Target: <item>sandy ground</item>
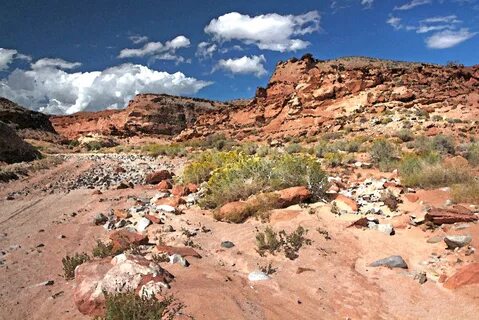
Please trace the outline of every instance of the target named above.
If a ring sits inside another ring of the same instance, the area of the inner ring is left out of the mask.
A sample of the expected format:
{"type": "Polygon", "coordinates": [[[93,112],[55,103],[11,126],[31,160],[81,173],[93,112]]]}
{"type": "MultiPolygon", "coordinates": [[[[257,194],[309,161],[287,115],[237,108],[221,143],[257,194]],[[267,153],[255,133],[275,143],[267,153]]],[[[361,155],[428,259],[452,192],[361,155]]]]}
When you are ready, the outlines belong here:
{"type": "MultiPolygon", "coordinates": [[[[193,239],[201,248],[202,259],[190,258],[190,268],[166,264],[163,266],[176,277],[170,292],[186,305],[185,312],[198,319],[472,319],[479,314],[479,286],[471,286],[452,291],[431,279],[422,285],[414,277],[415,272],[428,270],[427,262],[433,254],[449,257],[450,262],[444,272],[448,272],[470,261],[479,261],[478,254],[458,258],[456,253],[446,252],[444,243],[429,244],[426,239],[445,231],[424,231],[418,227],[397,228],[395,236],[388,236],[377,231],[347,228],[353,217],[334,217],[327,206],[318,206],[314,214],[298,206],[276,211],[272,214],[270,225],[276,230],[292,231],[300,224],[309,230],[307,236],[314,242],[300,250],[299,258],[291,262],[282,255],[260,257],[255,250],[255,233],[266,226],[255,219],[239,225],[216,222],[210,212],[192,208],[169,222],[176,228],[204,226],[212,230],[207,233],[200,233],[193,239]],[[391,255],[401,255],[408,262],[409,270],[367,267],[370,262],[391,255]],[[248,273],[270,262],[277,269],[271,280],[253,284],[247,280],[248,273]],[[235,248],[222,249],[220,243],[226,239],[235,243],[235,248]],[[317,231],[318,227],[329,232],[330,241],[317,231]],[[308,269],[298,274],[299,267],[308,269]]],[[[6,251],[4,265],[0,266],[0,319],[89,319],[77,311],[73,301],[74,281],[65,281],[62,276],[62,259],[65,255],[84,251],[90,253],[97,239],[107,239],[107,230],[92,224],[93,216],[110,208],[129,206],[127,195],[150,196],[156,194],[154,189],[140,186],[125,190],[110,190],[101,195],[92,195],[92,190],[75,190],[68,193],[61,191],[50,194],[41,190],[41,186],[66,176],[74,176],[91,165],[88,160],[72,158],[58,167],[40,172],[29,178],[0,186],[0,251],[6,251]],[[6,200],[7,193],[29,188],[30,192],[14,200],[6,200]],[[41,283],[53,279],[53,285],[46,286],[41,283]]],[[[473,246],[479,248],[479,225],[471,225],[459,232],[473,234],[473,246]]],[[[419,195],[429,202],[443,202],[444,194],[424,192],[419,195]]],[[[163,234],[162,239],[169,244],[178,244],[182,241],[172,234],[163,234]]],[[[406,226],[409,216],[402,216],[392,221],[398,226],[406,226]]],[[[419,209],[419,205],[406,203],[404,208],[412,214],[419,209]]],[[[451,229],[447,233],[460,233],[451,229]]]]}

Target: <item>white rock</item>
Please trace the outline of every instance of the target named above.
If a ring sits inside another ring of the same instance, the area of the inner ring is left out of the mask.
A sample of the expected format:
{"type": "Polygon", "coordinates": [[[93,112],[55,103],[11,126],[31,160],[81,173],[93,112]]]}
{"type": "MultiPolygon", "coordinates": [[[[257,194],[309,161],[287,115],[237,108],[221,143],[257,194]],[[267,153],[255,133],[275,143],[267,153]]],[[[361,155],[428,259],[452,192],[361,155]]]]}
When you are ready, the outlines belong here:
{"type": "Polygon", "coordinates": [[[189,265],[189,263],[185,258],[178,254],[174,254],[170,256],[169,257],[170,260],[169,263],[172,264],[178,263],[184,267],[188,267],[189,265]]]}
{"type": "Polygon", "coordinates": [[[248,276],[249,281],[263,281],[271,279],[268,275],[263,272],[259,271],[252,271],[248,276]]]}
{"type": "Polygon", "coordinates": [[[157,206],[157,209],[164,212],[172,213],[176,212],[176,208],[172,207],[174,206],[166,205],[161,205],[157,206]]]}
{"type": "Polygon", "coordinates": [[[138,222],[136,226],[136,230],[139,232],[141,232],[145,231],[147,227],[151,224],[151,221],[146,218],[141,218],[138,222]]]}

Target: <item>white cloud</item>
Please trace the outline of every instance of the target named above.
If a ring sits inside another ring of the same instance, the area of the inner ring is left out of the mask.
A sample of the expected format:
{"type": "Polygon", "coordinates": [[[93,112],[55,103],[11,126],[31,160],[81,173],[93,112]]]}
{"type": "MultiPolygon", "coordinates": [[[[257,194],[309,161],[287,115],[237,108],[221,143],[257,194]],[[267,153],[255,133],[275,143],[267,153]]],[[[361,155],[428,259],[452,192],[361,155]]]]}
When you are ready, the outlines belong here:
{"type": "Polygon", "coordinates": [[[16,50],[10,49],[0,48],[0,71],[2,71],[8,69],[8,66],[14,61],[12,60],[18,59],[30,61],[31,57],[20,53],[16,50]]]}
{"type": "Polygon", "coordinates": [[[32,65],[38,66],[29,70],[16,69],[6,78],[0,80],[0,95],[32,109],[54,114],[69,114],[81,111],[90,111],[108,108],[123,108],[133,96],[139,93],[153,92],[158,93],[166,93],[176,95],[186,95],[193,94],[212,83],[185,76],[182,72],[171,73],[153,70],[145,66],[132,64],[124,64],[99,71],[73,73],[44,64],[42,68],[38,61],[32,65]]]}
{"type": "Polygon", "coordinates": [[[214,70],[222,69],[230,72],[234,74],[253,74],[258,77],[260,77],[267,73],[265,69],[263,64],[266,60],[263,55],[257,56],[254,55],[250,57],[246,56],[235,59],[221,59],[217,64],[214,69],[214,70]]]}
{"type": "Polygon", "coordinates": [[[370,8],[372,5],[374,1],[375,0],[361,0],[361,5],[366,6],[364,7],[370,8]]]}
{"type": "Polygon", "coordinates": [[[121,50],[121,51],[118,57],[121,58],[144,57],[149,56],[156,60],[175,60],[182,63],[185,59],[176,55],[176,50],[190,46],[190,40],[184,36],[180,35],[164,44],[160,42],[149,42],[145,44],[142,48],[136,49],[132,49],[128,48],[121,50]]]}
{"type": "Polygon", "coordinates": [[[44,58],[37,61],[31,65],[32,69],[38,69],[52,67],[50,68],[67,69],[73,69],[81,66],[81,63],[77,62],[69,62],[62,59],[56,58],[44,58]]]}
{"type": "Polygon", "coordinates": [[[200,42],[198,45],[195,55],[201,59],[212,58],[212,57],[214,53],[217,49],[217,45],[216,44],[212,44],[208,42],[200,42]]]}
{"type": "Polygon", "coordinates": [[[306,48],[310,43],[296,37],[312,33],[319,30],[320,14],[316,11],[311,11],[302,15],[281,15],[274,13],[255,16],[244,15],[237,12],[228,13],[210,21],[210,23],[205,27],[204,31],[213,36],[213,39],[220,42],[236,40],[241,41],[247,44],[255,44],[258,48],[282,52],[289,51],[294,51],[306,48]]]}
{"type": "Polygon", "coordinates": [[[147,36],[133,35],[134,36],[130,36],[129,38],[134,44],[138,44],[141,43],[146,42],[148,41],[148,37],[147,36]]]}
{"type": "Polygon", "coordinates": [[[398,6],[394,7],[394,10],[409,10],[414,8],[418,6],[429,4],[433,1],[431,0],[413,0],[400,6],[398,6]]]}
{"type": "Polygon", "coordinates": [[[434,34],[426,39],[426,44],[428,48],[435,49],[444,49],[453,47],[471,38],[477,34],[477,33],[470,32],[468,28],[463,28],[459,30],[445,30],[434,34]]]}
{"type": "Polygon", "coordinates": [[[403,26],[401,22],[401,18],[393,16],[390,16],[386,22],[388,24],[392,26],[395,30],[399,30],[403,28],[403,26]]]}
{"type": "Polygon", "coordinates": [[[425,33],[433,31],[437,31],[447,29],[454,29],[456,24],[463,22],[457,19],[457,16],[453,15],[447,16],[438,16],[424,19],[419,22],[419,27],[415,28],[417,33],[425,33]]]}

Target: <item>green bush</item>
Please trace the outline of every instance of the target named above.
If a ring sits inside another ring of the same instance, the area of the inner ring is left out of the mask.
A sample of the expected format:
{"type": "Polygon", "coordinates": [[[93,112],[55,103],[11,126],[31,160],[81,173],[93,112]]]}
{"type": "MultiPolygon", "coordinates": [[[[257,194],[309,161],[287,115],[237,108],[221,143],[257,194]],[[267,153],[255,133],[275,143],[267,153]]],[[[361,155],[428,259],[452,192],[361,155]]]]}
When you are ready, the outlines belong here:
{"type": "Polygon", "coordinates": [[[288,144],[285,148],[285,151],[290,154],[298,153],[303,151],[303,149],[300,144],[296,143],[290,143],[292,144],[288,144]]]}
{"type": "Polygon", "coordinates": [[[396,132],[395,136],[402,140],[404,142],[408,142],[414,140],[414,134],[411,130],[407,129],[402,129],[397,132],[396,132]]]}
{"type": "Polygon", "coordinates": [[[380,139],[375,141],[374,141],[371,147],[370,154],[372,161],[383,171],[387,171],[391,170],[396,161],[397,155],[397,150],[395,145],[384,139],[380,139]]]}
{"type": "Polygon", "coordinates": [[[304,245],[311,245],[312,241],[306,238],[307,230],[300,226],[298,226],[296,230],[289,234],[282,230],[277,233],[269,226],[262,232],[258,232],[256,235],[256,243],[257,247],[256,251],[263,257],[268,252],[273,255],[282,250],[284,254],[288,259],[293,260],[297,258],[299,250],[304,245]]]}
{"type": "Polygon", "coordinates": [[[90,141],[92,142],[85,143],[84,146],[88,151],[95,151],[99,150],[103,147],[101,142],[99,141],[90,141]]]}
{"type": "Polygon", "coordinates": [[[76,267],[90,260],[90,257],[85,253],[76,253],[75,255],[71,257],[67,255],[67,256],[62,259],[64,274],[65,279],[69,280],[74,278],[75,274],[75,271],[76,267]]]}
{"type": "Polygon", "coordinates": [[[173,157],[180,156],[186,156],[187,152],[186,154],[185,146],[181,144],[176,143],[168,144],[160,144],[152,143],[144,146],[143,145],[142,151],[146,153],[151,156],[156,157],[162,155],[173,157]]]}
{"type": "Polygon", "coordinates": [[[466,158],[472,166],[479,166],[479,143],[474,143],[469,146],[466,152],[466,158]]]}
{"type": "Polygon", "coordinates": [[[168,297],[160,301],[155,298],[141,297],[134,292],[128,292],[126,293],[105,294],[106,301],[105,302],[105,316],[98,319],[107,320],[159,320],[164,319],[168,306],[170,306],[175,299],[168,297]]]}
{"type": "Polygon", "coordinates": [[[264,191],[272,191],[295,186],[307,186],[316,197],[322,196],[326,182],[326,176],[315,158],[305,154],[278,154],[267,157],[251,156],[234,151],[228,152],[212,153],[205,155],[198,161],[190,163],[185,170],[183,176],[185,181],[198,180],[204,181],[208,178],[207,193],[200,204],[208,208],[214,208],[228,202],[245,199],[254,194],[264,191]]]}
{"type": "Polygon", "coordinates": [[[401,180],[406,186],[426,188],[434,188],[450,186],[454,184],[461,183],[465,181],[470,181],[471,177],[468,169],[458,165],[441,163],[438,153],[428,153],[430,154],[420,156],[418,155],[408,155],[403,158],[399,165],[399,171],[401,180]]]}
{"type": "Polygon", "coordinates": [[[324,155],[324,162],[326,166],[331,167],[336,167],[341,165],[343,161],[343,157],[344,158],[342,154],[338,152],[329,152],[324,155]]]}
{"type": "Polygon", "coordinates": [[[453,155],[455,154],[455,143],[453,138],[449,136],[441,135],[437,135],[432,138],[432,145],[433,149],[443,154],[448,154],[446,153],[453,155]]]}

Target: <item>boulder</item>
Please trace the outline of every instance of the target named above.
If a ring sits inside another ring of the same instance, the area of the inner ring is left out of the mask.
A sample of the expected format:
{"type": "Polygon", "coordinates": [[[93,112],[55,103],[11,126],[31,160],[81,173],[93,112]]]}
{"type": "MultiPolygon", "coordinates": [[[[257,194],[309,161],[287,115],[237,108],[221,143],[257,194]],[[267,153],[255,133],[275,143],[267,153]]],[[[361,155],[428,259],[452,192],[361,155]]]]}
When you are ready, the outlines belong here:
{"type": "Polygon", "coordinates": [[[248,202],[240,201],[231,202],[224,205],[218,210],[217,210],[215,214],[215,218],[222,221],[227,221],[235,223],[240,223],[246,220],[250,215],[252,211],[252,207],[248,202]]]}
{"type": "Polygon", "coordinates": [[[472,263],[465,266],[458,271],[453,275],[446,280],[443,287],[450,289],[454,289],[469,285],[479,284],[479,263],[472,263]]]}
{"type": "Polygon", "coordinates": [[[146,176],[145,181],[146,184],[157,184],[164,180],[170,179],[174,176],[167,170],[161,170],[149,174],[146,176]]]}
{"type": "Polygon", "coordinates": [[[352,199],[341,194],[338,194],[335,199],[332,203],[337,206],[337,207],[340,211],[344,211],[347,213],[356,213],[358,210],[358,205],[356,201],[352,199]]]}
{"type": "Polygon", "coordinates": [[[443,241],[447,244],[447,248],[450,249],[460,248],[467,245],[472,242],[472,237],[469,235],[449,235],[451,236],[446,236],[443,241]]]}
{"type": "Polygon", "coordinates": [[[129,248],[133,245],[140,245],[148,243],[148,236],[144,235],[134,232],[129,231],[125,229],[121,229],[113,232],[108,236],[112,242],[113,248],[112,247],[113,252],[121,252],[129,248]]]}
{"type": "Polygon", "coordinates": [[[425,220],[432,222],[437,225],[446,224],[451,224],[459,222],[470,222],[477,221],[478,217],[471,211],[463,207],[459,206],[454,206],[456,207],[444,209],[440,208],[432,208],[425,216],[425,220]]]}
{"type": "Polygon", "coordinates": [[[156,205],[161,206],[170,206],[176,208],[180,205],[186,203],[186,201],[182,198],[178,196],[172,196],[174,197],[169,197],[160,199],[155,202],[156,205]]]}
{"type": "Polygon", "coordinates": [[[161,181],[160,182],[157,186],[157,189],[161,191],[166,191],[170,189],[171,189],[172,185],[170,181],[171,180],[166,179],[161,181]]]}
{"type": "Polygon", "coordinates": [[[283,208],[293,205],[297,204],[302,203],[310,199],[312,195],[310,191],[306,187],[302,186],[293,187],[281,190],[276,192],[279,196],[278,203],[278,207],[283,208]]]}
{"type": "Polygon", "coordinates": [[[76,286],[74,292],[74,301],[78,309],[82,314],[94,317],[99,317],[104,315],[105,307],[105,298],[104,293],[135,292],[141,296],[152,297],[159,293],[165,288],[169,288],[169,283],[173,280],[174,276],[154,262],[148,260],[141,256],[129,255],[120,254],[112,259],[108,258],[87,262],[77,267],[75,271],[75,278],[76,286]]]}
{"type": "Polygon", "coordinates": [[[176,196],[180,197],[188,195],[190,192],[188,188],[186,186],[182,185],[176,185],[172,188],[171,193],[175,196],[176,196]]]}
{"type": "Polygon", "coordinates": [[[158,252],[165,253],[171,256],[172,255],[177,254],[183,257],[189,256],[197,258],[201,258],[201,256],[197,251],[190,247],[177,247],[165,245],[157,245],[158,252]]]}
{"type": "Polygon", "coordinates": [[[401,256],[395,255],[397,256],[392,256],[382,259],[375,261],[369,265],[373,267],[385,266],[391,268],[401,268],[406,269],[408,268],[407,264],[401,256]]]}

